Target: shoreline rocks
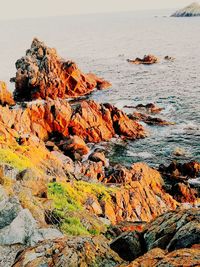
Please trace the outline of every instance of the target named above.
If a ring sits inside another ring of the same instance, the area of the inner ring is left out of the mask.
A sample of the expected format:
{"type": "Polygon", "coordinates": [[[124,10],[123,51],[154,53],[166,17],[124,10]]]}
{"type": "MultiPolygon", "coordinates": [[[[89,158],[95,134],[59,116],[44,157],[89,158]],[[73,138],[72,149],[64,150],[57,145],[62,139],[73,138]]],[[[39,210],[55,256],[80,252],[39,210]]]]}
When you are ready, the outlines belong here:
{"type": "Polygon", "coordinates": [[[28,101],[36,99],[47,99],[48,97],[53,99],[60,98],[65,98],[82,96],[92,92],[96,88],[101,90],[110,87],[110,83],[100,78],[93,74],[86,74],[82,73],[74,62],[70,61],[66,61],[59,56],[54,48],[50,48],[36,38],[32,41],[31,48],[26,51],[26,55],[16,62],[16,77],[11,79],[11,80],[15,82],[15,86],[14,97],[16,101],[28,101]]]}

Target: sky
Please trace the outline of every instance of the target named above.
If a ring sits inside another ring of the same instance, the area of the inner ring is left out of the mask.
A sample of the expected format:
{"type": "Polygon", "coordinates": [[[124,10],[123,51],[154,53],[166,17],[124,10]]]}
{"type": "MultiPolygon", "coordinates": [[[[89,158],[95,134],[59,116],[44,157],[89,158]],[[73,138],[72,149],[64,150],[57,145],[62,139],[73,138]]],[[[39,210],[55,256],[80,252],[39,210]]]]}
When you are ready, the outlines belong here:
{"type": "Polygon", "coordinates": [[[152,9],[177,8],[184,7],[194,1],[192,0],[0,0],[1,12],[0,20],[1,19],[30,18],[35,17],[40,17],[78,14],[98,13],[111,12],[129,11],[141,9],[152,9]]]}

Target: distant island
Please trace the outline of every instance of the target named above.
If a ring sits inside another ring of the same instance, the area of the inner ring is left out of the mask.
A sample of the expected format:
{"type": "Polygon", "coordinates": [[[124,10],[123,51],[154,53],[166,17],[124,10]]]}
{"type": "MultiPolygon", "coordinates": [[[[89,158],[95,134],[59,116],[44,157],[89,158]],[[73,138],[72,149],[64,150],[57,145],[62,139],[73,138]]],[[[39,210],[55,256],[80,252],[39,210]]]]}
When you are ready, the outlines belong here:
{"type": "Polygon", "coordinates": [[[195,2],[196,3],[193,3],[186,7],[177,11],[173,14],[170,16],[175,17],[185,17],[200,16],[200,4],[195,2]]]}

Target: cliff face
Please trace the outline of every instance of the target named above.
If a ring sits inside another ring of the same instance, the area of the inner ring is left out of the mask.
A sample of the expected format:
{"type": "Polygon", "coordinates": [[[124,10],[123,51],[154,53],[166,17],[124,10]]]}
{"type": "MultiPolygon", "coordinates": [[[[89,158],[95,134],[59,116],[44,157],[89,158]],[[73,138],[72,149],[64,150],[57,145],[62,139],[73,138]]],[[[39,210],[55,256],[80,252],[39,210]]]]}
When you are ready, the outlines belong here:
{"type": "Polygon", "coordinates": [[[200,4],[196,3],[192,3],[192,4],[184,8],[177,11],[173,14],[172,13],[172,17],[185,17],[200,16],[200,4]]]}

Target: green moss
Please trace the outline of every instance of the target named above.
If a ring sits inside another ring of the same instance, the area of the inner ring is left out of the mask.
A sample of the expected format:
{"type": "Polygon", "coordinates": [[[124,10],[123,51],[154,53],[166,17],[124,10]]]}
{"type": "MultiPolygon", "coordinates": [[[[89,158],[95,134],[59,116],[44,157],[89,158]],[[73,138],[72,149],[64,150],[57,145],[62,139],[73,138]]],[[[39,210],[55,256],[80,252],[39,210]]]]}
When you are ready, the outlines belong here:
{"type": "Polygon", "coordinates": [[[89,196],[95,196],[98,200],[102,200],[111,201],[111,194],[115,192],[117,189],[110,188],[98,183],[89,183],[82,181],[72,181],[74,182],[50,183],[48,189],[48,198],[52,199],[55,208],[54,212],[61,220],[60,229],[67,234],[74,235],[85,235],[87,234],[96,235],[100,233],[100,226],[98,225],[95,226],[95,223],[92,223],[94,227],[90,229],[86,229],[82,224],[80,218],[76,217],[70,217],[69,214],[73,212],[84,213],[84,205],[89,196]]]}
{"type": "Polygon", "coordinates": [[[21,171],[27,168],[33,167],[33,166],[30,160],[26,157],[22,155],[20,155],[16,153],[10,149],[0,149],[0,162],[6,163],[11,165],[12,166],[16,168],[20,171],[21,171]]]}
{"type": "Polygon", "coordinates": [[[61,230],[65,233],[69,235],[77,236],[82,235],[87,235],[91,234],[87,230],[82,224],[79,218],[71,217],[69,217],[64,219],[61,226],[61,230]]]}

